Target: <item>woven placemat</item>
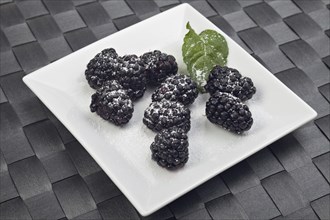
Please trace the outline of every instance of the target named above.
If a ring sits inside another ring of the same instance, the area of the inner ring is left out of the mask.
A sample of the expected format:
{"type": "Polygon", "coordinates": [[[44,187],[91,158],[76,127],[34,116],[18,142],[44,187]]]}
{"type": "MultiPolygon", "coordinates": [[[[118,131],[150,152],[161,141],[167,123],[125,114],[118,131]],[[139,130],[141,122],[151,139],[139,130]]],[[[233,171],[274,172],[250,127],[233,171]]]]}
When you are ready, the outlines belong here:
{"type": "Polygon", "coordinates": [[[1,149],[0,156],[0,219],[193,219],[329,219],[330,148],[329,107],[330,96],[329,71],[330,63],[329,34],[329,0],[200,0],[190,1],[168,0],[111,0],[107,1],[85,0],[0,0],[0,39],[1,43],[0,100],[0,145],[1,149]],[[130,203],[84,149],[58,120],[21,81],[23,76],[93,42],[170,8],[183,2],[188,2],[230,36],[267,68],[279,79],[318,112],[317,119],[307,124],[183,196],[149,217],[142,218],[130,203]]]}

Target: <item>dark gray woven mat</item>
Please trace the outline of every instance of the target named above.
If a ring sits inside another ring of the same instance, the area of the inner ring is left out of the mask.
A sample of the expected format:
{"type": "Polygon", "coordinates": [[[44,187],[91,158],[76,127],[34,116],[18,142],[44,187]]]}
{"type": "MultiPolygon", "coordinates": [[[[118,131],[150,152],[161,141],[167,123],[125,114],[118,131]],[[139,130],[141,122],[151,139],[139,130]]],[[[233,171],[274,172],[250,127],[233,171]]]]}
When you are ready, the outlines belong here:
{"type": "Polygon", "coordinates": [[[83,148],[66,129],[21,81],[23,76],[99,39],[183,2],[188,2],[223,30],[263,64],[283,82],[318,112],[317,119],[300,128],[239,164],[219,175],[145,219],[322,219],[329,219],[330,148],[329,107],[330,96],[329,71],[330,64],[329,39],[329,0],[198,0],[194,1],[160,0],[149,1],[121,0],[100,1],[92,0],[1,0],[0,11],[1,70],[0,75],[1,150],[0,189],[0,219],[137,219],[141,218],[135,209],[83,148]]]}

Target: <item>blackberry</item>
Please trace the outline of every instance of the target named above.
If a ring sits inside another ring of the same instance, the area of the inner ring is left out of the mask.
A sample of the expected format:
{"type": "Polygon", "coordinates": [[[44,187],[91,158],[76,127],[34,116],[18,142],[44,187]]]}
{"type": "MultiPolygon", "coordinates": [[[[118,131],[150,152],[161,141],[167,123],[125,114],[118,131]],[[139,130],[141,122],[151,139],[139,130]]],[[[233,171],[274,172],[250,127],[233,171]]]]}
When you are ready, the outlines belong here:
{"type": "Polygon", "coordinates": [[[158,102],[152,102],[149,106],[144,113],[143,123],[149,128],[154,131],[160,131],[164,129],[170,128],[175,126],[181,128],[187,132],[190,130],[190,110],[182,104],[178,102],[175,102],[166,100],[162,100],[158,102]]]}
{"type": "Polygon", "coordinates": [[[256,93],[256,89],[252,81],[249,77],[242,77],[238,70],[231,68],[227,67],[223,67],[216,65],[211,71],[206,85],[205,86],[205,90],[211,94],[215,93],[217,91],[229,93],[237,97],[243,101],[250,99],[256,93]]]}
{"type": "Polygon", "coordinates": [[[185,105],[188,105],[193,103],[197,97],[198,95],[197,84],[187,76],[178,74],[180,75],[175,75],[170,77],[166,79],[164,83],[163,82],[152,95],[152,101],[159,101],[163,99],[166,99],[172,101],[176,101],[180,102],[185,105]]]}
{"type": "Polygon", "coordinates": [[[112,91],[105,88],[97,90],[92,96],[92,100],[90,106],[91,112],[95,112],[104,119],[110,121],[116,125],[120,125],[128,123],[132,116],[134,110],[133,105],[131,100],[125,91],[121,89],[112,91]]]}
{"type": "Polygon", "coordinates": [[[143,96],[144,93],[146,89],[146,78],[145,69],[140,60],[136,55],[127,55],[121,58],[123,59],[120,62],[119,67],[115,75],[116,80],[122,85],[125,90],[127,90],[127,93],[133,101],[143,96]]]}
{"type": "Polygon", "coordinates": [[[210,122],[217,124],[230,131],[239,134],[250,129],[253,123],[253,119],[250,111],[247,105],[243,104],[238,98],[228,93],[215,92],[206,103],[206,115],[210,122]]]}
{"type": "Polygon", "coordinates": [[[162,130],[161,132],[157,134],[153,142],[150,147],[152,154],[152,159],[156,161],[158,165],[167,169],[175,169],[184,166],[188,159],[189,155],[188,148],[189,144],[187,135],[184,130],[179,128],[175,127],[174,128],[166,129],[162,130]]]}
{"type": "Polygon", "coordinates": [[[102,87],[105,82],[114,78],[114,74],[117,70],[119,66],[118,63],[119,58],[117,53],[116,52],[113,48],[109,48],[104,50],[96,55],[87,65],[87,69],[85,71],[85,76],[90,86],[95,89],[100,89],[98,88],[102,87]]]}
{"type": "Polygon", "coordinates": [[[174,75],[177,73],[178,67],[178,66],[175,59],[173,55],[168,55],[158,50],[154,50],[153,52],[148,52],[142,55],[141,58],[142,62],[143,62],[146,69],[146,73],[147,81],[148,84],[154,86],[154,85],[158,85],[164,81],[168,76],[174,75]]]}

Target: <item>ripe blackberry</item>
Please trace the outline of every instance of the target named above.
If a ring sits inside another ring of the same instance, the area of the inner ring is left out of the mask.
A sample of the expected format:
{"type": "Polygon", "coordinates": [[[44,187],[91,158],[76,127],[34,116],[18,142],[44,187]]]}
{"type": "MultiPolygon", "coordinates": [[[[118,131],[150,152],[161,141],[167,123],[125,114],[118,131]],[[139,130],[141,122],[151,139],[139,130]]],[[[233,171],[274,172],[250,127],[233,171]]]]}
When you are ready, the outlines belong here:
{"type": "Polygon", "coordinates": [[[197,84],[187,76],[179,74],[170,77],[165,80],[165,82],[160,85],[152,95],[152,101],[159,101],[163,99],[166,99],[172,101],[176,101],[180,102],[185,105],[188,105],[193,103],[197,97],[198,95],[197,84]]]}
{"type": "Polygon", "coordinates": [[[227,67],[223,67],[216,65],[211,71],[206,85],[205,86],[205,90],[211,94],[215,93],[217,91],[229,93],[241,99],[241,101],[245,101],[251,98],[256,93],[256,89],[252,81],[249,77],[242,77],[238,70],[231,68],[227,67]]]}
{"type": "Polygon", "coordinates": [[[164,129],[170,128],[175,126],[181,128],[187,132],[190,130],[190,110],[182,104],[178,102],[175,102],[166,100],[162,100],[158,102],[152,102],[149,106],[144,113],[143,123],[149,128],[154,131],[160,131],[164,129]]]}
{"type": "Polygon", "coordinates": [[[118,63],[118,59],[120,59],[118,55],[114,49],[112,48],[108,48],[99,53],[91,60],[89,62],[87,65],[87,69],[85,71],[85,76],[90,86],[95,89],[102,87],[105,82],[114,78],[114,74],[117,70],[119,66],[118,63]]]}
{"type": "Polygon", "coordinates": [[[252,115],[248,107],[244,104],[236,97],[228,93],[215,92],[206,103],[206,115],[210,122],[217,124],[230,131],[239,134],[250,129],[253,123],[252,115]]]}
{"type": "Polygon", "coordinates": [[[125,91],[121,89],[112,91],[105,88],[97,90],[92,96],[92,100],[90,106],[91,112],[95,112],[99,115],[104,119],[114,123],[116,125],[120,125],[128,123],[132,116],[134,110],[133,108],[133,104],[131,100],[125,91]]]}
{"type": "Polygon", "coordinates": [[[188,160],[189,155],[188,148],[189,144],[187,135],[184,130],[176,127],[172,127],[174,128],[165,129],[158,133],[150,147],[152,154],[152,159],[156,161],[158,165],[167,169],[174,169],[179,168],[185,165],[188,160]]]}
{"type": "Polygon", "coordinates": [[[127,55],[123,57],[121,59],[119,67],[116,73],[115,72],[115,77],[125,90],[127,90],[127,93],[133,101],[143,96],[144,93],[146,89],[146,78],[145,69],[140,60],[136,55],[127,55]]]}
{"type": "Polygon", "coordinates": [[[144,64],[146,71],[147,83],[150,85],[158,85],[164,81],[168,76],[174,75],[177,73],[178,67],[175,59],[173,55],[168,55],[158,50],[154,50],[153,52],[148,52],[144,54],[140,57],[142,61],[144,64]]]}

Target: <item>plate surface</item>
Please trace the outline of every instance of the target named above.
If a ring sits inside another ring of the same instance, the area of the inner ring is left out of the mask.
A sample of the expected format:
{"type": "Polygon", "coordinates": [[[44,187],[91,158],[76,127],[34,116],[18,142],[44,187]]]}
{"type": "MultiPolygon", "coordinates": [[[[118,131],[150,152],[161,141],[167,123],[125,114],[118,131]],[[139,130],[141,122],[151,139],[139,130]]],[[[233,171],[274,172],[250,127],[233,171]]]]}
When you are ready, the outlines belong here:
{"type": "Polygon", "coordinates": [[[232,166],[309,121],[316,117],[316,112],[305,103],[230,38],[188,4],[183,4],[123,30],[90,45],[24,77],[24,81],[41,100],[68,129],[84,147],[142,215],[148,215],[221,172],[232,166]],[[142,124],[143,111],[150,104],[152,91],[147,91],[144,97],[135,103],[135,111],[130,123],[123,127],[116,127],[89,111],[90,97],[94,90],[89,87],[84,76],[84,71],[87,63],[95,54],[108,47],[114,47],[120,55],[135,53],[140,55],[145,52],[157,49],[176,56],[179,66],[179,71],[185,72],[185,66],[182,61],[181,48],[186,30],[185,26],[188,21],[198,33],[206,28],[216,30],[226,37],[229,48],[228,66],[236,68],[243,74],[252,78],[257,88],[257,92],[253,99],[247,102],[254,118],[254,124],[251,130],[243,135],[234,135],[210,123],[205,116],[205,103],[208,98],[208,94],[200,95],[194,104],[190,107],[192,112],[192,128],[189,133],[190,153],[190,158],[185,167],[177,171],[171,172],[161,168],[152,160],[149,147],[156,135],[142,124]]]}

